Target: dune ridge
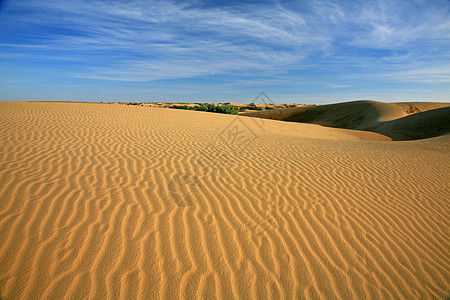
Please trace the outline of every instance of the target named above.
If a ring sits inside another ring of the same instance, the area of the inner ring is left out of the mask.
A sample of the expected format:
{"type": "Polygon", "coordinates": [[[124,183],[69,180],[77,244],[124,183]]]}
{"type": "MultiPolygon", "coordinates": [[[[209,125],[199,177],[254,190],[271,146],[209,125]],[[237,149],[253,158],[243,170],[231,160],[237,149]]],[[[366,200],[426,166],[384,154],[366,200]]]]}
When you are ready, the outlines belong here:
{"type": "Polygon", "coordinates": [[[245,112],[240,115],[293,122],[317,124],[330,127],[369,131],[379,133],[389,137],[395,140],[414,140],[434,137],[446,134],[450,132],[450,103],[421,102],[385,103],[371,100],[354,101],[334,104],[313,106],[309,105],[292,108],[284,108],[275,110],[252,112],[245,112]]]}
{"type": "Polygon", "coordinates": [[[199,112],[132,106],[77,103],[15,103],[0,103],[0,297],[7,299],[32,298],[214,298],[328,298],[444,298],[450,295],[449,181],[450,136],[416,141],[392,142],[382,134],[303,124],[199,112]]]}

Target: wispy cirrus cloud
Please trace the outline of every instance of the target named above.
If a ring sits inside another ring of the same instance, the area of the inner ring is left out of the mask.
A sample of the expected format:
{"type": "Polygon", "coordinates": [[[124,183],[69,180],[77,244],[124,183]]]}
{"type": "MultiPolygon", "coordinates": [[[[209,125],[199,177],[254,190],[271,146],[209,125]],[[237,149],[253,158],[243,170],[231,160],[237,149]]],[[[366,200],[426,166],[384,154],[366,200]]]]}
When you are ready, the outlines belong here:
{"type": "Polygon", "coordinates": [[[447,65],[442,65],[437,67],[423,68],[419,68],[411,70],[402,71],[394,72],[390,74],[386,74],[386,77],[390,79],[395,79],[401,81],[412,82],[431,83],[429,82],[438,83],[450,83],[450,64],[445,64],[447,65]]]}
{"type": "MultiPolygon", "coordinates": [[[[76,7],[68,3],[57,1],[32,8],[32,15],[43,15],[46,19],[20,17],[16,22],[18,27],[43,27],[42,31],[27,35],[21,42],[8,44],[12,47],[39,47],[48,51],[48,59],[66,55],[75,52],[84,54],[88,63],[93,55],[117,60],[108,63],[104,61],[98,68],[90,66],[87,76],[91,76],[96,69],[102,77],[112,79],[126,79],[126,77],[117,78],[111,74],[113,69],[120,68],[116,73],[124,75],[128,73],[132,75],[130,80],[135,80],[140,73],[141,80],[151,80],[204,75],[216,72],[239,71],[245,69],[260,69],[266,67],[277,67],[294,63],[304,56],[297,52],[294,56],[291,48],[296,47],[304,52],[314,41],[316,45],[321,42],[317,37],[309,38],[299,33],[305,31],[297,25],[305,26],[302,18],[282,9],[271,11],[264,9],[256,12],[236,13],[232,10],[212,9],[207,10],[191,9],[183,5],[163,2],[142,4],[137,2],[127,6],[116,6],[98,2],[92,4],[82,3],[76,7]],[[178,68],[176,72],[162,72],[166,68],[171,69],[178,68]],[[23,24],[24,18],[28,22],[23,24]]],[[[18,5],[17,10],[33,5],[29,1],[27,5],[18,5]]]]}
{"type": "Polygon", "coordinates": [[[436,71],[435,66],[450,61],[449,51],[445,49],[450,40],[449,2],[441,0],[431,2],[415,1],[318,1],[279,1],[250,4],[223,5],[219,3],[196,1],[175,2],[169,1],[78,1],[75,6],[72,1],[58,0],[41,1],[29,0],[8,1],[0,17],[0,62],[30,77],[36,69],[47,71],[49,75],[65,73],[67,78],[124,82],[147,82],[209,77],[225,77],[229,80],[251,82],[272,81],[282,87],[297,81],[323,82],[324,86],[333,88],[378,85],[380,80],[416,81],[420,79],[424,82],[446,82],[448,73],[436,71]]]}

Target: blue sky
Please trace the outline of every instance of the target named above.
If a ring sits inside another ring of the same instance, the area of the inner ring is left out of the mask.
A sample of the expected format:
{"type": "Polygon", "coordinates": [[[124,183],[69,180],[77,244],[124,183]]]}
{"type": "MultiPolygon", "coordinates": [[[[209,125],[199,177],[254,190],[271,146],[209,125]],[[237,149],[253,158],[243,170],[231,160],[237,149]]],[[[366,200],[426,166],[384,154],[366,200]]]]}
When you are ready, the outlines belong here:
{"type": "Polygon", "coordinates": [[[217,101],[250,102],[262,90],[278,103],[329,103],[361,99],[370,99],[389,102],[402,101],[450,101],[450,0],[408,1],[397,0],[331,1],[127,1],[7,0],[0,2],[0,100],[160,101],[212,102],[217,101]]]}

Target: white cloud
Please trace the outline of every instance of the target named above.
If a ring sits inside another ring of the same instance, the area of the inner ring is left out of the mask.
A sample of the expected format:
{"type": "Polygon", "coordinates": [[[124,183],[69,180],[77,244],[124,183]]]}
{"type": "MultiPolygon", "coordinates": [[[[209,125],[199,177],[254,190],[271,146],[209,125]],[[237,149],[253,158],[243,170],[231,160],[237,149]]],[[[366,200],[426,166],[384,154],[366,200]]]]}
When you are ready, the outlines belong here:
{"type": "MultiPolygon", "coordinates": [[[[76,60],[81,63],[69,75],[77,77],[111,80],[140,81],[194,77],[213,74],[240,74],[247,72],[280,74],[312,69],[325,72],[333,69],[348,76],[348,68],[359,68],[356,78],[365,70],[381,69],[380,74],[395,73],[391,69],[400,66],[399,70],[410,80],[418,80],[409,66],[417,65],[418,60],[433,59],[424,53],[425,46],[438,55],[437,59],[448,58],[448,53],[442,53],[442,44],[448,44],[450,38],[449,1],[436,0],[432,3],[420,1],[355,1],[350,3],[341,1],[308,1],[305,8],[304,0],[298,3],[232,7],[215,7],[203,8],[192,2],[177,3],[168,1],[136,1],[118,2],[81,0],[75,4],[70,1],[57,0],[40,1],[25,0],[10,2],[5,6],[0,25],[5,24],[13,31],[20,33],[32,31],[34,35],[22,35],[20,42],[0,41],[4,52],[14,52],[16,48],[21,48],[25,54],[45,60],[76,60]],[[407,54],[386,53],[383,57],[376,57],[365,54],[366,48],[402,51],[407,54]],[[32,27],[39,28],[42,32],[33,31],[32,27]],[[37,48],[37,52],[28,48],[37,48]]],[[[423,73],[425,80],[447,80],[437,73],[423,73]]]]}
{"type": "Polygon", "coordinates": [[[166,2],[148,2],[145,6],[138,2],[131,2],[127,7],[99,2],[79,2],[75,6],[71,2],[59,1],[49,1],[42,4],[31,1],[15,4],[15,9],[19,10],[27,8],[33,10],[35,15],[22,15],[16,22],[16,26],[49,26],[57,29],[47,36],[45,31],[35,42],[41,47],[46,47],[55,51],[106,51],[110,53],[117,51],[128,51],[122,54],[124,60],[134,60],[138,54],[144,62],[172,61],[177,64],[182,60],[188,65],[192,57],[196,58],[195,67],[202,68],[198,60],[205,62],[220,61],[216,66],[221,66],[216,72],[228,71],[238,64],[232,63],[236,61],[242,66],[257,65],[264,67],[275,67],[295,63],[314,47],[318,50],[326,40],[319,35],[312,33],[301,16],[280,6],[273,8],[263,7],[253,11],[235,11],[231,9],[207,9],[189,8],[183,5],[166,2]],[[42,14],[43,18],[35,17],[42,14]]]}
{"type": "Polygon", "coordinates": [[[347,85],[333,84],[328,85],[333,88],[347,88],[352,87],[351,85],[347,85]]]}
{"type": "Polygon", "coordinates": [[[395,1],[379,0],[377,1],[366,1],[362,7],[360,13],[355,15],[355,23],[360,24],[362,28],[365,28],[366,33],[355,38],[352,44],[357,46],[361,46],[375,48],[386,48],[391,49],[404,48],[414,42],[422,42],[429,41],[433,39],[450,39],[450,21],[448,17],[448,11],[450,7],[449,2],[437,0],[432,3],[429,1],[395,1]]]}
{"type": "Polygon", "coordinates": [[[450,64],[446,64],[438,67],[420,68],[409,70],[394,72],[390,74],[386,74],[385,76],[390,79],[395,79],[399,81],[412,82],[431,83],[429,82],[437,83],[441,83],[450,82],[450,64]]]}

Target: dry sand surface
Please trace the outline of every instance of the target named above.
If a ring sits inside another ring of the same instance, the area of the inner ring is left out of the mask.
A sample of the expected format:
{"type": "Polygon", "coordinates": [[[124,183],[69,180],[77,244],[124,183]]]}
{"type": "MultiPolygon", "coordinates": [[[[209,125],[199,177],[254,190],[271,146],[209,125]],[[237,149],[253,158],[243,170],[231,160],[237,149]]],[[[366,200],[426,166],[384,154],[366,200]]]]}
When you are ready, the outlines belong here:
{"type": "Polygon", "coordinates": [[[433,298],[444,299],[450,295],[450,242],[449,229],[450,135],[413,141],[396,141],[377,133],[331,128],[315,125],[200,112],[112,104],[44,103],[11,102],[0,104],[0,289],[1,299],[72,299],[141,298],[300,299],[433,298]]]}
{"type": "Polygon", "coordinates": [[[377,132],[387,136],[395,140],[411,140],[435,137],[450,133],[450,103],[422,102],[386,103],[368,100],[356,101],[326,105],[312,106],[306,106],[273,110],[245,112],[241,115],[279,120],[316,124],[338,128],[353,129],[377,132]]]}

